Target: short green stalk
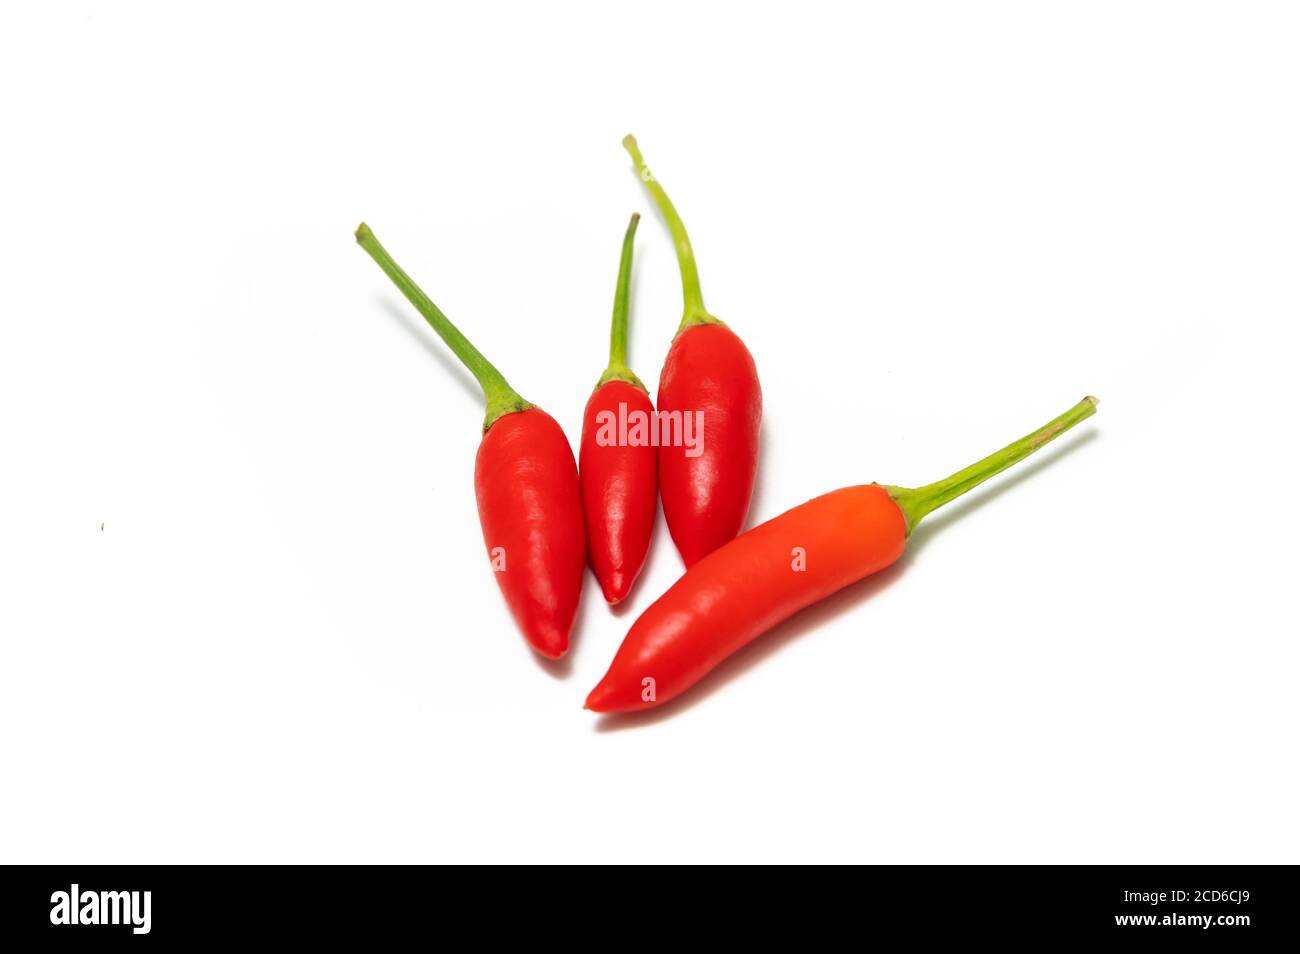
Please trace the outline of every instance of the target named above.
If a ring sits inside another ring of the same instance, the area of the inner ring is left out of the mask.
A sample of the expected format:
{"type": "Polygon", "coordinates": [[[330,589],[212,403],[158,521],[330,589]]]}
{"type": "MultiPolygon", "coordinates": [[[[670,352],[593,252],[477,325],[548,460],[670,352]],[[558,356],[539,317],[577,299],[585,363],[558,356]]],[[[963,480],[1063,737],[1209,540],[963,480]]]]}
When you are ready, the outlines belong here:
{"type": "Polygon", "coordinates": [[[721,324],[719,320],[707,312],[704,306],[696,262],[690,240],[682,221],[666,193],[649,170],[633,136],[628,134],[622,142],[636,164],[638,175],[652,196],[665,219],[673,238],[683,285],[684,313],[678,332],[696,324],[721,324]]]}
{"type": "Polygon", "coordinates": [[[632,267],[634,238],[640,218],[639,213],[633,213],[624,236],[614,302],[610,338],[609,364],[598,382],[597,388],[611,380],[627,381],[645,392],[645,386],[631,370],[627,363],[627,349],[629,314],[629,296],[632,267]]]}
{"type": "Polygon", "coordinates": [[[1072,427],[1094,414],[1098,403],[1098,398],[1088,396],[1072,408],[1038,430],[942,480],[917,488],[885,487],[904,513],[909,535],[923,517],[936,509],[964,494],[991,477],[1022,460],[1072,427]]]}
{"type": "Polygon", "coordinates": [[[497,419],[506,414],[535,407],[514,391],[503,376],[464,336],[392,258],[366,224],[362,223],[355,231],[356,240],[415,307],[475,378],[483,391],[486,407],[483,431],[487,430],[497,419]]]}

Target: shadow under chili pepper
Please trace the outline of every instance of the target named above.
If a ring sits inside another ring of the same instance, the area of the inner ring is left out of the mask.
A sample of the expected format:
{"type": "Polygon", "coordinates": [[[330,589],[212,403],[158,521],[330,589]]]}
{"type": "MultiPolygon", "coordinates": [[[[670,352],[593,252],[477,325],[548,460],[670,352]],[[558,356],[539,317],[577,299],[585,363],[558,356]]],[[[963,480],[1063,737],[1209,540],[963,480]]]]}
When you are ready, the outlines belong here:
{"type": "Polygon", "coordinates": [[[531,652],[539,668],[548,675],[556,679],[565,679],[571,674],[573,655],[571,651],[566,651],[565,655],[557,659],[553,659],[545,657],[536,652],[531,652]]]}
{"type": "Polygon", "coordinates": [[[818,603],[805,609],[735,653],[717,667],[697,686],[677,698],[643,713],[611,713],[600,716],[594,727],[595,732],[613,732],[640,727],[671,718],[705,700],[788,644],[831,618],[856,606],[888,587],[900,577],[915,556],[931,537],[947,525],[1015,487],[1021,482],[1098,437],[1100,432],[1094,429],[1048,453],[1013,477],[969,498],[951,511],[922,525],[899,561],[882,571],[848,586],[818,603]]]}
{"type": "Polygon", "coordinates": [[[767,462],[769,458],[769,427],[767,422],[764,418],[760,423],[760,429],[755,481],[748,510],[742,529],[743,533],[764,521],[755,520],[754,515],[765,512],[762,507],[764,496],[767,488],[765,477],[768,467],[767,462]]]}
{"type": "Polygon", "coordinates": [[[698,685],[675,699],[642,713],[611,713],[600,716],[593,730],[603,733],[640,727],[668,719],[702,702],[791,642],[823,624],[827,620],[858,605],[888,587],[901,575],[910,559],[905,554],[897,563],[882,571],[852,584],[798,613],[735,653],[717,667],[698,685]]]}

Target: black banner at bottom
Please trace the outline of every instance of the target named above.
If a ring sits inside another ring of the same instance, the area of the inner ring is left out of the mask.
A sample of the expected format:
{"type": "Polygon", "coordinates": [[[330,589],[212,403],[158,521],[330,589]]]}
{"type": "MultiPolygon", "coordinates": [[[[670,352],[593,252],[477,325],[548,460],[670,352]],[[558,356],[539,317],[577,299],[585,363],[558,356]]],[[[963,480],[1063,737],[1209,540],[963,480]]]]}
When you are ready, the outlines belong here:
{"type": "Polygon", "coordinates": [[[861,938],[901,936],[919,939],[1123,941],[1239,945],[1262,941],[1285,943],[1297,934],[1293,867],[875,867],[864,880],[829,871],[816,880],[769,872],[755,885],[752,873],[721,876],[732,883],[704,888],[698,873],[659,868],[624,871],[592,890],[581,873],[528,873],[512,886],[510,874],[455,873],[418,867],[87,867],[6,867],[6,889],[0,896],[0,939],[94,947],[247,940],[379,944],[468,936],[500,941],[523,930],[542,931],[539,942],[583,941],[584,920],[601,944],[663,947],[688,923],[698,924],[707,939],[724,931],[731,942],[752,934],[797,930],[810,939],[847,930],[861,938]]]}

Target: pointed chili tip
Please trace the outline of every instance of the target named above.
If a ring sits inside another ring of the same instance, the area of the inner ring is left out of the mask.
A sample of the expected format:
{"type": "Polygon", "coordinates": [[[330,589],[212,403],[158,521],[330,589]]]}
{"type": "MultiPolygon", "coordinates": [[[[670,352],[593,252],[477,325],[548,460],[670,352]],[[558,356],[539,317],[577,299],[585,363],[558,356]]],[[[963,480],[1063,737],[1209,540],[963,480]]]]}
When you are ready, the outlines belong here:
{"type": "Polygon", "coordinates": [[[569,647],[569,629],[547,622],[534,625],[525,631],[525,636],[532,649],[540,655],[551,660],[557,660],[564,656],[569,647]]]}
{"type": "Polygon", "coordinates": [[[360,244],[374,236],[367,224],[363,222],[357,226],[354,234],[356,241],[360,244]]]}
{"type": "Polygon", "coordinates": [[[616,605],[622,602],[629,594],[637,574],[627,572],[621,568],[609,570],[597,577],[604,598],[609,605],[616,605]]]}

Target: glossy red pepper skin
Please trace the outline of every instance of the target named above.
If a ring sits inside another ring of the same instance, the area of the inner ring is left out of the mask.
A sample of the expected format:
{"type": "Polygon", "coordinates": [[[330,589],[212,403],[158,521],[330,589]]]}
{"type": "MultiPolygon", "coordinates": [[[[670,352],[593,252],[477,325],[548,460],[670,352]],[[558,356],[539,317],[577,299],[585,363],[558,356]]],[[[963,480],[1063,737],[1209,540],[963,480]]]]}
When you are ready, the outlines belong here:
{"type": "Polygon", "coordinates": [[[713,550],[736,537],[743,527],[753,492],[758,461],[762,398],[754,360],[741,339],[705,308],[694,251],[684,225],[666,192],[647,166],[634,137],[629,135],[622,142],[634,161],[640,180],[656,203],[672,235],[682,281],[683,315],[661,372],[657,400],[660,422],[659,478],[666,521],[672,537],[688,569],[713,550]],[[685,428],[699,421],[698,450],[664,433],[667,427],[685,428]]]}
{"type": "Polygon", "coordinates": [[[475,492],[488,558],[511,611],[529,643],[542,655],[556,659],[566,651],[582,588],[585,559],[585,537],[576,465],[568,440],[554,419],[518,394],[496,367],[485,358],[390,255],[364,222],[355,231],[356,240],[468,370],[482,388],[485,407],[483,434],[475,462],[475,492]]]}
{"type": "Polygon", "coordinates": [[[609,380],[595,389],[585,407],[579,455],[579,474],[589,561],[607,602],[612,605],[625,599],[642,569],[650,543],[657,505],[657,449],[650,443],[648,428],[654,424],[654,407],[646,391],[625,380],[609,380]],[[637,414],[646,422],[645,441],[635,446],[620,438],[610,443],[609,421],[613,422],[614,437],[618,438],[619,421],[636,422],[637,414]]]}
{"type": "Polygon", "coordinates": [[[543,410],[535,407],[501,416],[486,430],[475,461],[475,491],[484,540],[498,583],[515,620],[534,649],[548,658],[558,658],[566,652],[582,588],[585,559],[585,539],[577,471],[571,447],[559,424],[543,410]]]}
{"type": "Polygon", "coordinates": [[[1096,412],[1097,398],[1088,397],[1034,432],[942,480],[916,488],[871,484],[844,488],[806,502],[753,529],[700,560],[634,623],[605,676],[590,694],[585,706],[599,712],[641,711],[665,703],[688,689],[728,656],[795,613],[846,586],[893,564],[903,554],[908,538],[923,517],[1033,453],[1096,412]]]}
{"type": "Polygon", "coordinates": [[[904,551],[908,527],[902,511],[884,488],[874,484],[844,488],[814,499],[760,525],[702,558],[634,623],[603,679],[588,696],[586,707],[598,712],[644,711],[667,702],[688,689],[731,654],[798,611],[895,562],[904,551]],[[805,569],[795,569],[800,551],[804,554],[805,569]]]}
{"type": "Polygon", "coordinates": [[[673,341],[661,374],[658,393],[659,413],[691,415],[701,411],[700,454],[691,457],[687,447],[662,444],[659,449],[659,479],[665,517],[671,535],[688,569],[741,531],[752,496],[757,471],[762,398],[755,362],[741,339],[721,322],[687,326],[673,341]]]}

